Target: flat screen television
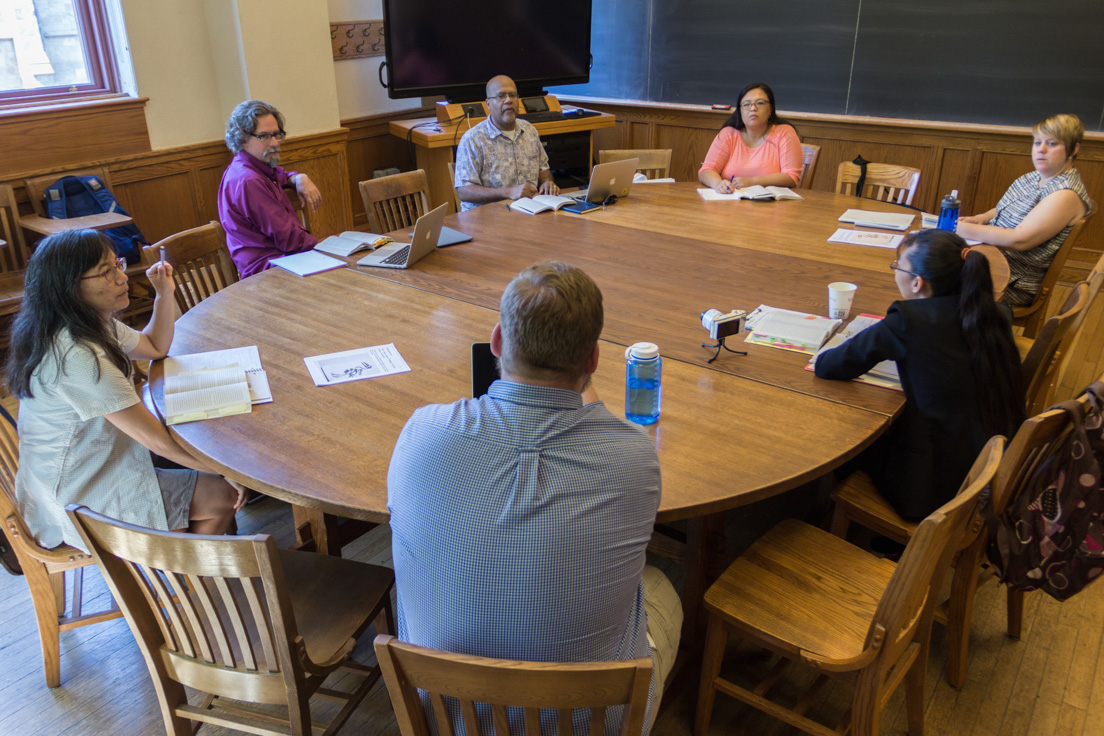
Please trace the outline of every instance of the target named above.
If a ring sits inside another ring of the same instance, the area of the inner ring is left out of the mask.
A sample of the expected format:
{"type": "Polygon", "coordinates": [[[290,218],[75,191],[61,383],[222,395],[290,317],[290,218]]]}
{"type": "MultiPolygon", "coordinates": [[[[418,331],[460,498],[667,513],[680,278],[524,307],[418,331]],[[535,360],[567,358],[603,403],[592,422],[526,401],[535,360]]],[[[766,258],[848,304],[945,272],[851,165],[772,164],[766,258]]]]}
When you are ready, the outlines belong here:
{"type": "Polygon", "coordinates": [[[451,101],[483,100],[485,82],[499,73],[513,78],[523,96],[538,95],[544,86],[589,82],[592,0],[470,0],[383,0],[388,95],[391,99],[443,95],[451,101]]]}

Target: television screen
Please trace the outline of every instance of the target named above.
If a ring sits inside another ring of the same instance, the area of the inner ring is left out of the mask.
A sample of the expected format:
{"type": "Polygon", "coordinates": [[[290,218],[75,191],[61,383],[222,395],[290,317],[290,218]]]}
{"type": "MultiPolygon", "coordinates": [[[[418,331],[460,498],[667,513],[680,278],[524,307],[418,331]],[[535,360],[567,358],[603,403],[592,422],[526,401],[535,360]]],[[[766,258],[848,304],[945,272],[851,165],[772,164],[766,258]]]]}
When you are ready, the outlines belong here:
{"type": "Polygon", "coordinates": [[[536,94],[542,86],[589,82],[591,0],[560,0],[552,4],[544,0],[479,0],[475,2],[457,2],[453,0],[384,0],[388,94],[393,99],[420,96],[443,95],[456,102],[484,98],[483,85],[494,75],[504,74],[513,78],[522,94],[536,94]]]}

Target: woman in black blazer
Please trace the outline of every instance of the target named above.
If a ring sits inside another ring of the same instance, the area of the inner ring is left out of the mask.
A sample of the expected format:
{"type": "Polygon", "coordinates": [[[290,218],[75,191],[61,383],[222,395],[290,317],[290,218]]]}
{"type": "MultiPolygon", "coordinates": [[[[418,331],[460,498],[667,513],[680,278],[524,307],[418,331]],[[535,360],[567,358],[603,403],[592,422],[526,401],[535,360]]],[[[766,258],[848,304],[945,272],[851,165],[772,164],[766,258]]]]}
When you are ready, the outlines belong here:
{"type": "Polygon", "coordinates": [[[896,360],[906,399],[904,410],[891,429],[847,468],[867,470],[882,496],[906,519],[921,519],[954,496],[984,443],[994,434],[1012,435],[1024,418],[1025,399],[1018,354],[1012,336],[1009,314],[995,303],[988,261],[981,253],[968,248],[962,238],[945,230],[926,230],[908,235],[898,248],[898,257],[890,266],[903,299],[891,304],[885,319],[818,357],[815,369],[817,377],[847,381],[861,375],[883,360],[896,360]]]}

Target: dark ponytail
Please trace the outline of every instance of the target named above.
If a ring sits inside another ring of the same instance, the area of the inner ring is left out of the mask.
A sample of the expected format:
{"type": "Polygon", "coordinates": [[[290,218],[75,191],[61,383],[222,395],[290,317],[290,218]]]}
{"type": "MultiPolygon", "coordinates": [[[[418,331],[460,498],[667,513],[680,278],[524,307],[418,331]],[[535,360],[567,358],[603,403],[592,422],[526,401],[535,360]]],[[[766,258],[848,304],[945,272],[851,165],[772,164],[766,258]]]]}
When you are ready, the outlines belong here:
{"type": "Polygon", "coordinates": [[[972,371],[978,391],[982,420],[987,432],[1011,437],[1025,418],[1025,395],[1019,355],[1014,342],[1009,321],[994,299],[993,283],[988,261],[982,252],[968,248],[960,236],[945,230],[931,229],[909,234],[901,244],[899,252],[908,251],[908,259],[913,270],[924,278],[931,290],[932,296],[958,295],[961,326],[970,354],[972,371]]]}

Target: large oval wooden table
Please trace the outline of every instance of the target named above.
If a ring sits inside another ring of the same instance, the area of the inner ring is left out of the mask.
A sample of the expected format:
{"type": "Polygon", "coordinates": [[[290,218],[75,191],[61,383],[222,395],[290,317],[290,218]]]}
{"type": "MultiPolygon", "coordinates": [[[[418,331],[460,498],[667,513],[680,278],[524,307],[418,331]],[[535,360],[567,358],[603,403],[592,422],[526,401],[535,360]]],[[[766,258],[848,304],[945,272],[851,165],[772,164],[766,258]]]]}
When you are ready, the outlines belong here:
{"type": "MultiPolygon", "coordinates": [[[[857,454],[883,432],[904,402],[900,393],[855,383],[822,381],[805,369],[808,356],[739,343],[747,357],[724,353],[711,365],[699,314],[709,308],[750,310],[760,304],[825,314],[828,282],[844,280],[859,285],[853,311],[881,314],[898,295],[888,266],[891,250],[826,243],[847,207],[893,210],[893,205],[804,190],[805,201],[705,203],[688,184],[637,186],[628,199],[586,217],[560,213],[527,216],[496,203],[448,218],[449,225],[474,235],[473,242],[433,252],[409,270],[343,269],[301,279],[277,268],[232,285],[188,312],[178,321],[172,355],[258,344],[275,400],[245,415],[175,426],[171,430],[190,451],[229,477],[295,505],[297,527],[322,551],[341,553],[332,515],[379,523],[387,521],[385,474],[396,438],[415,407],[470,395],[470,343],[489,339],[501,292],[512,276],[537,260],[562,259],[586,269],[604,291],[606,318],[596,387],[612,411],[622,413],[624,384],[623,347],[642,339],[659,343],[665,360],[662,417],[648,432],[654,437],[664,477],[659,520],[692,519],[684,601],[695,610],[706,584],[704,543],[719,512],[788,490],[820,476],[857,454]],[[394,342],[412,372],[321,388],[312,385],[303,357],[394,342]]],[[[156,364],[150,378],[155,403],[163,410],[162,374],[156,364]]]]}

